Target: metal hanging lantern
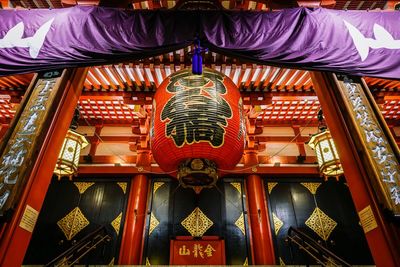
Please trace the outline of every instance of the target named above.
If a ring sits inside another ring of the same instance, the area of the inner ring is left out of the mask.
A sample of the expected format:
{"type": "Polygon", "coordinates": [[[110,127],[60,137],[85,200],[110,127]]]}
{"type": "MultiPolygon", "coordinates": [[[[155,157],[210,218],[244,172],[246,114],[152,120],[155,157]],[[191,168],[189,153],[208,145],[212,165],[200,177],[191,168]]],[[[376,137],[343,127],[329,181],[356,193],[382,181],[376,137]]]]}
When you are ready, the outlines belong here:
{"type": "Polygon", "coordinates": [[[320,122],[319,128],[320,132],[312,136],[308,143],[309,146],[316,152],[320,173],[327,178],[328,177],[338,177],[344,173],[340,161],[335,144],[332,137],[323,120],[323,115],[321,109],[318,114],[319,124],[320,122]]]}
{"type": "Polygon", "coordinates": [[[76,175],[78,167],[80,154],[81,150],[88,145],[86,138],[82,135],[72,130],[68,130],[68,131],[58,157],[56,166],[54,172],[59,178],[63,176],[67,176],[71,178],[76,175]]]}
{"type": "Polygon", "coordinates": [[[326,177],[336,176],[337,177],[344,173],[343,172],[338,154],[333,140],[329,131],[326,130],[317,134],[313,135],[308,143],[309,146],[316,151],[320,172],[326,177]]]}

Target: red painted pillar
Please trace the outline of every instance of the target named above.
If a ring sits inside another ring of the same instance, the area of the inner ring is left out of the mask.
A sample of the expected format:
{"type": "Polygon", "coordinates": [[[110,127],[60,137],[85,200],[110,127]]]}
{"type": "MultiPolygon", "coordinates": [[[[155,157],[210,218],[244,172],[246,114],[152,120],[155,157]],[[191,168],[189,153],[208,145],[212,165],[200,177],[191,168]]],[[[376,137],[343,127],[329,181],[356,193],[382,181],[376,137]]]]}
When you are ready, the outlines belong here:
{"type": "Polygon", "coordinates": [[[328,126],[336,145],[341,162],[345,175],[357,212],[363,209],[367,206],[370,206],[376,219],[378,227],[369,232],[365,235],[374,260],[377,266],[400,266],[399,242],[396,238],[396,232],[392,229],[395,228],[385,217],[368,180],[369,178],[366,172],[366,167],[363,163],[360,154],[352,138],[352,133],[351,126],[345,119],[345,115],[340,108],[342,106],[339,101],[349,101],[341,99],[339,89],[332,73],[311,72],[311,77],[328,126]]]}
{"type": "Polygon", "coordinates": [[[23,192],[10,221],[5,225],[0,242],[0,266],[21,266],[32,235],[32,233],[24,229],[19,226],[22,216],[27,205],[31,206],[35,210],[40,211],[51,180],[58,156],[60,150],[69,127],[76,106],[83,87],[83,83],[87,73],[87,68],[80,68],[82,69],[66,70],[65,80],[60,81],[64,89],[59,99],[56,99],[57,106],[51,119],[51,123],[46,133],[46,136],[40,148],[39,153],[35,159],[35,163],[33,169],[28,175],[27,182],[24,187],[23,192]]]}
{"type": "Polygon", "coordinates": [[[146,176],[142,174],[138,174],[132,179],[128,201],[128,205],[126,214],[124,227],[118,264],[129,265],[139,265],[141,259],[144,229],[146,214],[146,209],[148,190],[148,180],[146,176]]]}
{"type": "Polygon", "coordinates": [[[246,183],[249,214],[252,239],[253,252],[254,252],[253,264],[260,265],[275,265],[275,256],[273,247],[273,243],[267,208],[263,184],[259,175],[254,174],[247,177],[246,183]]]}

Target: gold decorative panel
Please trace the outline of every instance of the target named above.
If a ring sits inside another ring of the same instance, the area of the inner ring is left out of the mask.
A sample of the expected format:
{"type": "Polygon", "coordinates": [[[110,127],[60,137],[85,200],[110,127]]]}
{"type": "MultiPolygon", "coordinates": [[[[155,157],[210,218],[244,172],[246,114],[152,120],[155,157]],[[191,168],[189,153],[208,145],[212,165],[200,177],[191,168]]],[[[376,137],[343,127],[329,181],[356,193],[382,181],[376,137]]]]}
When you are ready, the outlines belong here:
{"type": "Polygon", "coordinates": [[[271,193],[273,189],[278,183],[276,182],[272,182],[274,183],[267,183],[268,189],[269,194],[271,194],[271,193]]]}
{"type": "Polygon", "coordinates": [[[302,183],[300,184],[307,188],[310,192],[311,194],[315,195],[317,191],[317,190],[321,184],[322,183],[302,183]]]}
{"type": "Polygon", "coordinates": [[[158,189],[163,185],[164,185],[164,182],[154,182],[153,187],[153,194],[155,194],[158,189]]]}
{"type": "Polygon", "coordinates": [[[213,224],[213,222],[197,207],[196,207],[189,216],[184,219],[181,223],[181,224],[191,235],[195,237],[199,237],[203,236],[206,232],[213,224]]]}
{"type": "MultiPolygon", "coordinates": [[[[26,96],[27,100],[25,107],[21,106],[21,113],[17,112],[15,120],[19,121],[14,128],[8,129],[12,132],[8,140],[1,140],[7,144],[0,155],[0,213],[3,214],[3,212],[15,206],[23,189],[25,182],[29,175],[26,175],[32,167],[29,163],[36,155],[38,149],[42,144],[38,141],[47,133],[48,129],[44,126],[46,121],[53,116],[51,108],[56,101],[53,101],[59,90],[59,78],[41,78],[36,80],[36,84],[26,96]]],[[[58,71],[44,73],[49,77],[60,76],[58,71]]]]}
{"type": "Polygon", "coordinates": [[[111,223],[112,226],[116,232],[117,236],[119,234],[120,226],[121,225],[122,211],[111,223]]]}
{"type": "Polygon", "coordinates": [[[81,194],[82,194],[90,187],[95,183],[93,182],[74,182],[74,184],[78,189],[80,193],[81,194]]]}
{"type": "Polygon", "coordinates": [[[286,265],[281,257],[279,257],[280,266],[286,266],[286,265]]]}
{"type": "Polygon", "coordinates": [[[305,224],[321,237],[322,239],[326,241],[329,237],[331,233],[337,225],[337,223],[317,207],[318,208],[315,208],[312,214],[307,220],[305,224]]]}
{"type": "Polygon", "coordinates": [[[243,211],[237,220],[236,220],[235,224],[242,232],[244,236],[245,234],[245,224],[244,220],[243,211]]]}
{"type": "Polygon", "coordinates": [[[121,182],[117,182],[118,186],[120,187],[124,194],[126,194],[127,184],[128,183],[121,182]]]}
{"type": "Polygon", "coordinates": [[[230,184],[240,193],[238,194],[242,194],[241,188],[241,184],[237,182],[231,182],[230,184]]]}
{"type": "Polygon", "coordinates": [[[244,266],[248,266],[248,257],[246,257],[244,262],[243,265],[244,266]]]}
{"type": "Polygon", "coordinates": [[[281,228],[284,224],[276,215],[275,213],[272,213],[273,217],[274,226],[275,232],[275,234],[278,235],[278,233],[281,228]]]}
{"type": "Polygon", "coordinates": [[[340,91],[347,100],[345,104],[352,118],[353,123],[356,129],[354,131],[358,138],[362,140],[360,150],[367,152],[363,157],[368,164],[370,173],[369,178],[374,184],[373,188],[386,208],[394,213],[394,215],[400,215],[400,163],[396,155],[397,146],[390,141],[390,131],[380,121],[382,118],[380,112],[371,102],[371,96],[368,88],[364,87],[361,82],[355,82],[345,78],[344,81],[338,81],[340,86],[340,91]]]}
{"type": "Polygon", "coordinates": [[[151,235],[151,234],[154,230],[159,224],[159,222],[157,218],[155,217],[153,213],[151,213],[150,220],[149,231],[149,235],[151,235]]]}
{"type": "Polygon", "coordinates": [[[151,266],[151,265],[150,261],[148,257],[146,257],[146,266],[151,266]]]}
{"type": "Polygon", "coordinates": [[[70,240],[77,234],[87,226],[89,225],[89,221],[87,219],[78,207],[76,207],[64,217],[57,222],[57,224],[59,227],[63,232],[67,239],[68,240],[70,240]]]}

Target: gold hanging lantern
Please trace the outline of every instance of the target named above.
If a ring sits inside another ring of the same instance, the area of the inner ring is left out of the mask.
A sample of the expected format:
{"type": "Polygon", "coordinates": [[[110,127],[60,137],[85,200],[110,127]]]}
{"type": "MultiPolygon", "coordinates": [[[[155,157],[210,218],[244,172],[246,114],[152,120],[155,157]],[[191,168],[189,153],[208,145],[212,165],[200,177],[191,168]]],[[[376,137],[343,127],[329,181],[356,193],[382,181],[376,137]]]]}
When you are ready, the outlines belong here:
{"type": "Polygon", "coordinates": [[[78,166],[79,162],[80,153],[82,149],[86,147],[88,143],[85,137],[78,133],[71,130],[68,130],[66,137],[65,137],[63,145],[60,151],[56,166],[54,172],[59,178],[63,176],[67,176],[71,178],[77,173],[78,166]]]}
{"type": "Polygon", "coordinates": [[[320,173],[326,177],[333,177],[331,176],[339,177],[343,172],[338,154],[333,140],[329,131],[325,130],[312,136],[308,143],[311,148],[316,151],[320,173]]]}

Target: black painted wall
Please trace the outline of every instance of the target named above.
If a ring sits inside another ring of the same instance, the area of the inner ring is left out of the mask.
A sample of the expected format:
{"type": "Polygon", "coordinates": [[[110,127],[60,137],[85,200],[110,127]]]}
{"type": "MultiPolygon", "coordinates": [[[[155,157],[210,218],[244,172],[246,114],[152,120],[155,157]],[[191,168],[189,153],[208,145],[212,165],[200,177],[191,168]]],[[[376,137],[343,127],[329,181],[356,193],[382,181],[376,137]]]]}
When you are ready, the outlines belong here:
{"type": "Polygon", "coordinates": [[[226,179],[218,182],[216,187],[208,189],[203,189],[198,195],[191,189],[181,188],[175,179],[161,178],[153,179],[147,222],[145,246],[143,264],[150,264],[154,265],[161,264],[168,265],[169,261],[170,245],[170,240],[178,236],[190,236],[190,233],[180,224],[197,206],[213,222],[213,226],[203,235],[208,236],[218,236],[225,240],[226,262],[227,265],[243,265],[246,261],[250,263],[249,242],[248,236],[247,221],[243,183],[242,179],[226,179]],[[243,214],[245,224],[244,235],[242,231],[235,223],[243,212],[243,214]],[[154,216],[159,223],[150,234],[150,218],[154,216]]]}
{"type": "Polygon", "coordinates": [[[109,179],[105,180],[80,178],[73,181],[65,180],[59,181],[54,177],[48,191],[41,211],[27,252],[24,260],[24,264],[46,264],[70,247],[74,242],[78,241],[101,226],[105,225],[107,234],[111,236],[111,242],[101,245],[82,259],[78,264],[108,264],[112,262],[117,262],[121,237],[125,215],[126,204],[129,192],[129,182],[123,179],[117,180],[109,179]],[[83,215],[88,220],[89,224],[76,234],[71,240],[67,240],[66,236],[57,223],[77,207],[80,209],[83,215]],[[79,182],[94,183],[81,194],[74,182],[79,182]],[[118,234],[111,224],[122,212],[121,220],[118,234]],[[126,186],[125,192],[118,182],[126,186]]]}

